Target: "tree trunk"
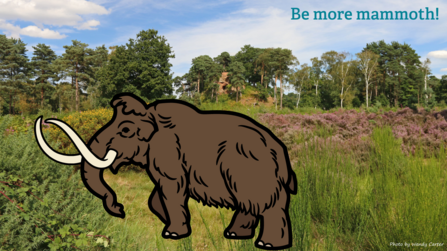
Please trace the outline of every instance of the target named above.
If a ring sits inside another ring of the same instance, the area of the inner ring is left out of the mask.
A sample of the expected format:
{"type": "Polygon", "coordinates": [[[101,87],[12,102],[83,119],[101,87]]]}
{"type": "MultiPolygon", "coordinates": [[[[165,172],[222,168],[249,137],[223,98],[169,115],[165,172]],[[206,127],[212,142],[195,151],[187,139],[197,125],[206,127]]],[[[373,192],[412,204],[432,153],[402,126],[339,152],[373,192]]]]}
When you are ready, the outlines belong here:
{"type": "Polygon", "coordinates": [[[78,70],[78,64],[76,61],[76,73],[75,77],[76,83],[76,112],[80,111],[79,110],[79,89],[77,76],[78,70]]]}
{"type": "Polygon", "coordinates": [[[282,74],[280,77],[280,108],[282,111],[282,102],[283,94],[282,79],[282,74]]]}
{"type": "MultiPolygon", "coordinates": [[[[44,89],[43,87],[44,79],[41,80],[41,86],[42,84],[41,89],[41,107],[43,110],[44,104],[44,89]]],[[[44,70],[42,70],[42,75],[44,74],[44,70]]]]}
{"type": "Polygon", "coordinates": [[[236,87],[236,93],[237,91],[236,98],[236,102],[238,102],[238,95],[239,97],[238,87],[236,87]]]}
{"type": "Polygon", "coordinates": [[[301,90],[298,94],[298,98],[296,107],[298,108],[299,105],[301,90]]]}
{"type": "Polygon", "coordinates": [[[368,99],[368,93],[369,95],[368,90],[368,82],[366,79],[366,102],[367,108],[369,107],[368,104],[369,106],[368,99]]]}
{"type": "Polygon", "coordinates": [[[10,97],[9,108],[9,114],[12,114],[12,96],[10,92],[10,96],[9,94],[10,97]]]}
{"type": "MultiPolygon", "coordinates": [[[[264,71],[264,63],[262,63],[261,78],[261,85],[263,85],[264,71]]],[[[266,82],[265,88],[267,88],[267,84],[266,82]]]]}
{"type": "MultiPolygon", "coordinates": [[[[427,75],[426,73],[424,77],[425,85],[425,91],[427,91],[427,75]]],[[[425,97],[425,104],[428,104],[428,96],[426,92],[425,97]]]]}
{"type": "Polygon", "coordinates": [[[199,94],[200,92],[200,73],[197,75],[199,75],[198,78],[197,91],[199,94]]]}
{"type": "Polygon", "coordinates": [[[42,85],[41,90],[41,107],[43,110],[44,104],[44,89],[42,85]]]}
{"type": "MultiPolygon", "coordinates": [[[[15,101],[13,98],[13,106],[12,107],[13,115],[15,115],[15,101]]],[[[15,95],[15,90],[13,95],[14,97],[15,95]]]]}
{"type": "Polygon", "coordinates": [[[275,108],[277,111],[277,85],[276,87],[277,80],[277,76],[275,76],[274,90],[275,98],[274,97],[275,101],[275,108]]]}

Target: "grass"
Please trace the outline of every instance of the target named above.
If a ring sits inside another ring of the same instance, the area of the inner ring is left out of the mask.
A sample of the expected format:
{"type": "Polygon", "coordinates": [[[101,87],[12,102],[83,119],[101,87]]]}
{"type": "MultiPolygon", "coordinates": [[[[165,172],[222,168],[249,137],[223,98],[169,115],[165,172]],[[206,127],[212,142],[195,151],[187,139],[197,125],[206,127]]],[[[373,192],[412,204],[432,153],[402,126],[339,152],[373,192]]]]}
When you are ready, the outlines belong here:
{"type": "MultiPolygon", "coordinates": [[[[399,250],[403,248],[389,243],[408,243],[411,250],[420,250],[411,243],[446,243],[439,247],[428,247],[428,250],[447,250],[447,194],[446,188],[447,172],[446,152],[443,147],[427,159],[419,146],[415,155],[406,156],[402,153],[400,140],[394,138],[391,127],[375,128],[371,136],[365,138],[371,145],[367,159],[361,159],[361,166],[353,153],[342,149],[339,142],[330,142],[330,138],[334,133],[333,129],[324,127],[316,127],[316,135],[329,141],[328,145],[302,135],[290,135],[291,144],[308,143],[299,150],[290,149],[289,153],[297,176],[298,194],[292,195],[289,209],[293,232],[293,247],[289,250],[399,250]]],[[[259,226],[253,239],[247,240],[227,240],[223,235],[224,230],[230,222],[234,211],[203,206],[193,200],[189,201],[192,235],[179,241],[165,240],[161,235],[164,225],[148,208],[148,198],[154,186],[145,172],[136,172],[131,170],[114,175],[110,171],[105,171],[105,179],[117,195],[118,201],[124,205],[126,213],[126,219],[108,216],[104,219],[106,227],[103,232],[112,238],[110,250],[257,250],[253,245],[259,232],[259,226]]],[[[259,114],[270,112],[290,113],[290,110],[276,111],[274,107],[259,106],[249,107],[228,102],[223,104],[210,103],[201,105],[203,110],[231,110],[245,114],[257,120],[259,114]]],[[[95,198],[98,209],[102,207],[102,202],[95,198]]]]}
{"type": "MultiPolygon", "coordinates": [[[[369,162],[365,170],[361,170],[355,165],[350,153],[341,152],[335,144],[328,144],[321,148],[316,141],[309,140],[307,147],[299,152],[294,167],[298,180],[298,194],[292,197],[289,209],[292,223],[294,246],[291,250],[397,250],[401,247],[390,246],[390,242],[399,243],[444,243],[447,236],[447,209],[446,190],[447,166],[446,160],[433,157],[424,160],[420,151],[416,156],[405,157],[399,148],[400,142],[394,138],[390,128],[376,128],[370,140],[373,145],[369,162]]],[[[111,250],[150,250],[255,250],[253,242],[257,237],[259,226],[254,239],[240,241],[228,240],[223,237],[223,232],[231,218],[233,211],[206,207],[190,199],[189,204],[191,215],[192,236],[178,241],[162,239],[161,234],[163,225],[159,219],[148,210],[147,201],[153,186],[146,173],[124,172],[116,175],[106,172],[105,179],[117,193],[118,201],[125,205],[126,219],[108,217],[109,225],[105,231],[110,233],[114,239],[111,250]]],[[[438,156],[445,156],[443,148],[438,156]]],[[[102,206],[99,200],[97,206],[102,206]]],[[[443,250],[445,246],[436,249],[443,250]]]]}

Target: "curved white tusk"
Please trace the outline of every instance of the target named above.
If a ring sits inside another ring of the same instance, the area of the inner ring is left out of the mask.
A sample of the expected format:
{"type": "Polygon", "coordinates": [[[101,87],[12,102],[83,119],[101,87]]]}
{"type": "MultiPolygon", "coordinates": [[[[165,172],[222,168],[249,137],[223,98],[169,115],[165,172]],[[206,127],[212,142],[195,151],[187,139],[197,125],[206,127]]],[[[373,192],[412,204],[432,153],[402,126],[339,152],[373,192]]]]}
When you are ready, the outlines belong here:
{"type": "Polygon", "coordinates": [[[82,159],[82,157],[80,154],[76,155],[67,155],[56,152],[50,147],[49,146],[44,139],[43,136],[41,129],[41,118],[43,117],[40,117],[36,120],[35,125],[35,133],[37,140],[37,142],[42,151],[50,158],[53,160],[62,164],[65,164],[72,165],[81,163],[82,159]]]}
{"type": "Polygon", "coordinates": [[[103,160],[96,157],[88,148],[83,141],[71,127],[65,123],[59,120],[55,119],[47,119],[45,122],[54,124],[60,127],[64,131],[74,144],[77,148],[84,159],[91,165],[96,168],[106,168],[110,166],[114,161],[117,155],[117,152],[113,150],[109,150],[103,160]]]}

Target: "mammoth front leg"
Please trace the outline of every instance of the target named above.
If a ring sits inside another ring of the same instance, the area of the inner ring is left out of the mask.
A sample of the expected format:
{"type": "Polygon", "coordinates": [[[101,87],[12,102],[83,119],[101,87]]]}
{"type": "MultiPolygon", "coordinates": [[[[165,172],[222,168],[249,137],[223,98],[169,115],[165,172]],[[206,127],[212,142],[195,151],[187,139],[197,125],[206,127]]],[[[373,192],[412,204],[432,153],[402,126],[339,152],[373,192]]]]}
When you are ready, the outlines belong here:
{"type": "Polygon", "coordinates": [[[180,189],[180,181],[167,179],[163,179],[165,180],[160,180],[160,197],[165,207],[168,218],[168,222],[165,227],[162,234],[164,238],[178,239],[186,237],[191,234],[190,221],[190,213],[188,207],[188,201],[189,197],[185,190],[186,190],[186,186],[180,189]]]}
{"type": "Polygon", "coordinates": [[[149,164],[148,171],[152,181],[156,184],[157,190],[152,197],[152,201],[155,209],[159,212],[160,204],[162,204],[163,211],[166,218],[165,227],[162,234],[164,238],[178,239],[189,236],[191,232],[190,223],[190,213],[188,207],[188,201],[189,197],[188,188],[188,181],[186,178],[186,174],[182,166],[181,154],[181,147],[178,138],[174,134],[158,132],[151,139],[148,157],[149,164]],[[159,194],[160,203],[157,206],[156,195],[159,194]]]}
{"type": "Polygon", "coordinates": [[[169,223],[168,222],[168,218],[165,211],[163,207],[163,204],[160,197],[160,193],[158,191],[159,189],[156,185],[153,190],[149,199],[148,204],[150,210],[165,224],[169,223]]]}

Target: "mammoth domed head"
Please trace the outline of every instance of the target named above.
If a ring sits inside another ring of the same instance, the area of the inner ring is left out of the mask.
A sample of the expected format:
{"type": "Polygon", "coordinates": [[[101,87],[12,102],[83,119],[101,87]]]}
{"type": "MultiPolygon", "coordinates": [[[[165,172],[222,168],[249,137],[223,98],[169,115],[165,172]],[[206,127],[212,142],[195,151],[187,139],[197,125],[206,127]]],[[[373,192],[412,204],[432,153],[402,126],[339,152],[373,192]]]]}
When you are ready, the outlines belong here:
{"type": "Polygon", "coordinates": [[[99,157],[104,156],[109,150],[113,150],[117,152],[116,159],[110,167],[113,173],[117,172],[119,167],[123,164],[128,164],[132,163],[142,166],[147,166],[147,155],[149,143],[152,136],[157,130],[157,125],[153,116],[148,110],[148,106],[137,96],[127,94],[125,95],[118,95],[111,101],[111,105],[114,109],[114,114],[112,119],[92,137],[89,143],[91,150],[99,157]]]}
{"type": "Polygon", "coordinates": [[[38,144],[46,155],[56,161],[65,164],[78,164],[87,162],[90,167],[100,169],[110,167],[112,172],[116,174],[121,165],[131,163],[143,166],[147,165],[147,153],[150,139],[157,130],[157,126],[154,117],[148,110],[148,106],[138,97],[132,94],[119,94],[111,101],[111,105],[114,109],[113,118],[94,135],[90,140],[87,146],[73,129],[62,121],[54,119],[45,120],[48,122],[56,124],[69,136],[80,153],[79,155],[65,155],[58,153],[51,149],[43,138],[40,125],[41,121],[41,116],[36,120],[35,131],[38,144]]]}

